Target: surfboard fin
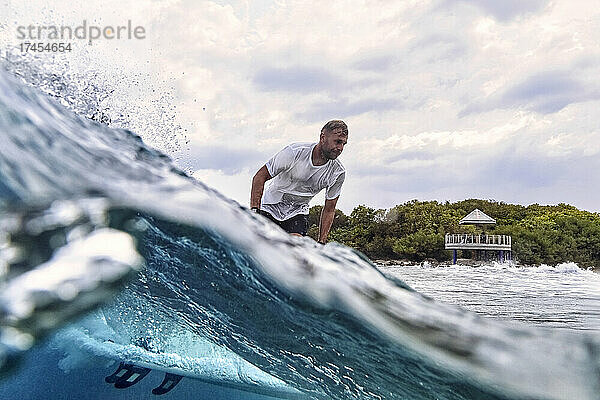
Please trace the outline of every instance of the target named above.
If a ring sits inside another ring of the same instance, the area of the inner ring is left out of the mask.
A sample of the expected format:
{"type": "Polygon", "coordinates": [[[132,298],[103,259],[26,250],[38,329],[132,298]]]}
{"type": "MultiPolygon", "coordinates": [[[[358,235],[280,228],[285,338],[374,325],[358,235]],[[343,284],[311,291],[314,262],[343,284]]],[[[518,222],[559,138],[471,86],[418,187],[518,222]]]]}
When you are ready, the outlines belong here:
{"type": "Polygon", "coordinates": [[[179,383],[183,376],[170,373],[165,373],[165,377],[160,385],[152,390],[153,395],[161,395],[167,393],[175,387],[179,383]]]}
{"type": "Polygon", "coordinates": [[[148,368],[140,367],[122,362],[121,362],[119,366],[115,372],[111,375],[106,377],[105,380],[108,383],[114,384],[115,388],[122,389],[127,388],[136,384],[148,374],[152,370],[148,368]]]}

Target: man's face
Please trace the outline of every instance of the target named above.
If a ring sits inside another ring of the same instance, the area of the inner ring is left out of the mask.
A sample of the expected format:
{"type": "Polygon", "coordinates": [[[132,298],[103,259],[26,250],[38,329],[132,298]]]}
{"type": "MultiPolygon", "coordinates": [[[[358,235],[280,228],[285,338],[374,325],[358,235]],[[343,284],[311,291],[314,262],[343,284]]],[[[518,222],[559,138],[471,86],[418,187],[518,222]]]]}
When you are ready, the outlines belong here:
{"type": "Polygon", "coordinates": [[[323,154],[327,159],[332,160],[336,159],[342,152],[344,147],[347,142],[347,135],[343,135],[341,127],[329,132],[326,131],[322,133],[320,138],[322,150],[323,154]]]}

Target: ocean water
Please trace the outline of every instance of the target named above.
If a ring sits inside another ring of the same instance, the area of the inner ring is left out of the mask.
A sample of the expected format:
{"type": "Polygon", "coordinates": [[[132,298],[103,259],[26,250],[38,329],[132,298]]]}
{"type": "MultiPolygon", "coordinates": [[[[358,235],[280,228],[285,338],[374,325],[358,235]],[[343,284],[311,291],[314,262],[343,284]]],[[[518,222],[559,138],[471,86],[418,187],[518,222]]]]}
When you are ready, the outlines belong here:
{"type": "Polygon", "coordinates": [[[0,72],[0,374],[0,398],[39,399],[154,398],[150,391],[161,382],[165,371],[177,371],[186,376],[165,398],[265,399],[272,398],[375,399],[600,399],[600,341],[597,330],[598,303],[596,275],[572,265],[571,272],[552,267],[524,268],[496,265],[482,268],[420,266],[380,269],[359,253],[333,242],[323,247],[306,238],[291,237],[247,209],[180,171],[167,156],[147,146],[134,132],[97,122],[80,113],[81,97],[72,102],[59,91],[50,96],[26,71],[15,77],[13,68],[0,72]],[[131,388],[118,390],[104,381],[121,360],[154,367],[150,375],[131,388]]]}
{"type": "Polygon", "coordinates": [[[564,263],[554,266],[543,265],[522,267],[511,264],[493,263],[479,267],[456,265],[436,267],[426,262],[421,264],[408,266],[394,266],[381,268],[388,274],[400,278],[420,292],[442,302],[459,305],[464,308],[482,315],[512,323],[578,331],[585,330],[600,332],[600,274],[592,271],[580,268],[574,263],[564,263]]]}

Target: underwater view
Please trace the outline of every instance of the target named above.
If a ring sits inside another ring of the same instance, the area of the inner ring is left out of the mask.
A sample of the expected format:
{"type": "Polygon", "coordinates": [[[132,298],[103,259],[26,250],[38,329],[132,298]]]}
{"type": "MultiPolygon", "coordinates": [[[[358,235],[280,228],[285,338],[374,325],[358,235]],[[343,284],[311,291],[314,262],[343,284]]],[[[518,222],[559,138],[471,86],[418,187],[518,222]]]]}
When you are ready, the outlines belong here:
{"type": "Polygon", "coordinates": [[[362,254],[335,242],[323,246],[308,238],[289,236],[266,219],[186,174],[164,154],[145,144],[135,131],[109,126],[81,93],[69,99],[59,87],[54,96],[48,94],[47,81],[7,61],[0,73],[0,286],[0,398],[31,399],[141,399],[160,395],[174,399],[484,399],[528,399],[585,400],[600,399],[600,275],[572,264],[522,267],[511,263],[490,263],[480,267],[431,265],[377,266],[362,254]],[[136,384],[129,384],[118,375],[123,365],[136,384]]]}

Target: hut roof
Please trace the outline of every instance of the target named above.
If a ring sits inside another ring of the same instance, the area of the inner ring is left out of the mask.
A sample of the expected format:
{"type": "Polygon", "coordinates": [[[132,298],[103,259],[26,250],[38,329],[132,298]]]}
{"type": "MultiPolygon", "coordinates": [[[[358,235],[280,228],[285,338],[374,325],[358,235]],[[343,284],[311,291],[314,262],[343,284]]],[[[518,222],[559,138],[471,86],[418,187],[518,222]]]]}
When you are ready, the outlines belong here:
{"type": "Polygon", "coordinates": [[[478,209],[475,209],[470,213],[462,219],[460,220],[459,224],[495,224],[496,220],[490,217],[478,209]]]}

